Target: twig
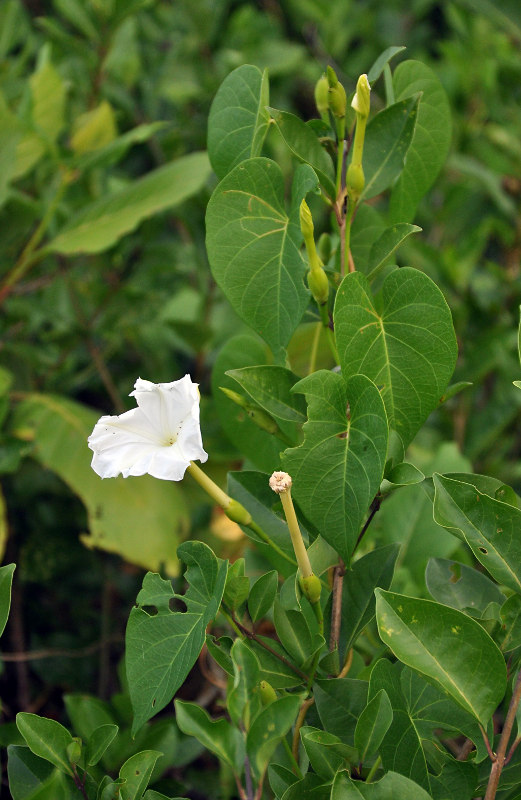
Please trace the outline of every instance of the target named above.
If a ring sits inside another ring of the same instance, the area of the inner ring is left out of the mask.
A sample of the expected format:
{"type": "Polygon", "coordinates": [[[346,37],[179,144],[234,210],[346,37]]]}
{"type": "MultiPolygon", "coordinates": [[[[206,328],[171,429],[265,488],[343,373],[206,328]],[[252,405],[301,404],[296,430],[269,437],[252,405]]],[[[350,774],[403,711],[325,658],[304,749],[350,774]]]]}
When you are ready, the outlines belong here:
{"type": "Polygon", "coordinates": [[[345,573],[345,564],[341,558],[339,564],[335,566],[334,571],[332,595],[333,593],[331,616],[331,630],[330,635],[329,650],[333,651],[338,645],[341,623],[343,578],[345,573]]]}
{"type": "Polygon", "coordinates": [[[379,509],[382,501],[380,495],[377,495],[372,502],[370,508],[370,512],[368,517],[359,535],[354,548],[353,553],[355,552],[373,519],[375,515],[379,509]]]}
{"type": "Polygon", "coordinates": [[[287,658],[280,654],[263,640],[253,631],[243,625],[232,615],[231,619],[238,629],[242,633],[250,639],[254,641],[291,669],[307,683],[308,679],[308,675],[290,662],[287,658]]]}
{"type": "Polygon", "coordinates": [[[345,663],[342,669],[336,678],[344,678],[348,673],[351,667],[353,659],[353,654],[354,652],[352,647],[348,653],[345,663]]]}
{"type": "Polygon", "coordinates": [[[249,758],[246,754],[244,763],[245,771],[246,793],[247,800],[253,800],[253,789],[251,775],[251,771],[249,758]]]}
{"type": "Polygon", "coordinates": [[[462,761],[466,761],[467,757],[474,748],[474,744],[471,739],[467,738],[456,756],[456,760],[462,761]]]}
{"type": "Polygon", "coordinates": [[[299,711],[295,725],[292,746],[292,753],[295,760],[298,763],[300,734],[300,730],[304,722],[308,709],[316,702],[313,696],[304,701],[299,711]]]}
{"type": "Polygon", "coordinates": [[[484,800],[494,800],[497,790],[501,773],[505,762],[507,748],[516,714],[519,703],[521,699],[521,669],[518,673],[513,693],[501,735],[496,757],[492,765],[490,776],[484,800]]]}
{"type": "Polygon", "coordinates": [[[479,727],[489,756],[491,761],[495,762],[496,758],[496,754],[492,750],[486,731],[480,723],[479,727]]]}

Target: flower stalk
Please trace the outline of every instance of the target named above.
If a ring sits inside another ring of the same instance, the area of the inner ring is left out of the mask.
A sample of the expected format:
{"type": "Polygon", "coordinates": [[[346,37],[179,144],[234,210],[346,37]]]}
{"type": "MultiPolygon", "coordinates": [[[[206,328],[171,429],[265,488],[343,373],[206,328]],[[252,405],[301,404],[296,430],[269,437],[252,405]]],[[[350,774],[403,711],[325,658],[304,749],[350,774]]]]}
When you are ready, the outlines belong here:
{"type": "MultiPolygon", "coordinates": [[[[320,580],[313,572],[309,558],[302,536],[291,496],[292,479],[287,472],[274,472],[270,478],[269,483],[271,489],[280,496],[298,566],[300,573],[300,585],[302,591],[314,608],[320,605],[321,584],[320,580]]],[[[320,608],[320,618],[323,616],[320,608]]]]}

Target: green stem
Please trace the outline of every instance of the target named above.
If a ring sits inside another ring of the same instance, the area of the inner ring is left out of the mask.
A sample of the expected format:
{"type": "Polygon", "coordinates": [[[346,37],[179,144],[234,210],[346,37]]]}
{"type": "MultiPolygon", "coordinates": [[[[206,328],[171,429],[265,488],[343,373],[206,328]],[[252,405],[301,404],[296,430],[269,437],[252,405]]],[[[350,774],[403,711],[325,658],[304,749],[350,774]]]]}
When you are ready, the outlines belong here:
{"type": "Polygon", "coordinates": [[[379,755],[375,761],[368,774],[366,778],[366,783],[371,783],[375,775],[381,764],[381,756],[379,755]]]}
{"type": "Polygon", "coordinates": [[[240,503],[229,496],[208,476],[192,461],[187,469],[187,471],[199,484],[232,521],[249,528],[259,536],[263,542],[269,546],[281,557],[296,567],[296,561],[288,554],[283,551],[253,520],[249,512],[240,503]]]}
{"type": "Polygon", "coordinates": [[[336,178],[336,198],[338,199],[341,189],[341,183],[344,154],[345,126],[345,117],[336,120],[337,146],[337,155],[336,178]]]}
{"type": "Polygon", "coordinates": [[[299,765],[292,752],[291,748],[288,743],[286,737],[283,737],[282,742],[287,755],[290,760],[292,766],[292,770],[299,780],[302,780],[304,776],[301,771],[299,765]]]}
{"type": "Polygon", "coordinates": [[[0,290],[0,302],[9,294],[12,288],[44,254],[43,250],[35,252],[47,229],[51,221],[57,207],[69,182],[65,173],[60,176],[60,181],[54,195],[49,204],[39,224],[33,233],[18,259],[15,265],[11,271],[7,276],[0,290]]]}
{"type": "Polygon", "coordinates": [[[353,218],[356,208],[356,203],[349,199],[348,202],[348,207],[345,220],[344,241],[344,259],[347,260],[348,266],[348,271],[350,272],[354,271],[350,257],[350,247],[351,227],[353,218]]]}
{"type": "Polygon", "coordinates": [[[332,354],[336,364],[340,363],[333,332],[329,324],[329,317],[326,303],[321,305],[318,305],[319,312],[321,317],[322,325],[326,331],[328,343],[332,354]]]}

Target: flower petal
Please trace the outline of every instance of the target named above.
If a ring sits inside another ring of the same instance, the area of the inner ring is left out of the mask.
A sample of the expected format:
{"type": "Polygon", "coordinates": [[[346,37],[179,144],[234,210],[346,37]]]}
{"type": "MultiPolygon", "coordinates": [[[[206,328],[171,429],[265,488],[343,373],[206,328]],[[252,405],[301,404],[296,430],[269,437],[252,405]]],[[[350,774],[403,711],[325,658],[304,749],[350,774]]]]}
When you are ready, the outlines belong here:
{"type": "Polygon", "coordinates": [[[130,395],[135,397],[137,403],[165,443],[169,443],[173,439],[177,439],[184,421],[191,414],[194,404],[199,410],[199,393],[196,384],[192,383],[190,376],[186,374],[182,379],[173,382],[156,384],[140,379],[136,380],[135,389],[130,395]]]}

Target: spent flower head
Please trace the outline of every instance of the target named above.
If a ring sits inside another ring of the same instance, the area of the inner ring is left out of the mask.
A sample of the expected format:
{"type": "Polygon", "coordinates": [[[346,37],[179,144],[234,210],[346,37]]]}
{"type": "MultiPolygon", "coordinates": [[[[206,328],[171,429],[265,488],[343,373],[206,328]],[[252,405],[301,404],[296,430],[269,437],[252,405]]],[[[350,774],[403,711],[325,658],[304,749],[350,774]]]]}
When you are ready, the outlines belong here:
{"type": "Polygon", "coordinates": [[[103,478],[115,477],[121,474],[125,477],[147,474],[160,479],[180,481],[192,460],[206,461],[208,457],[203,448],[199,419],[199,408],[200,398],[197,384],[193,383],[189,375],[185,375],[182,379],[168,383],[155,384],[139,377],[130,396],[136,397],[137,407],[118,416],[101,416],[87,442],[94,453],[91,465],[95,472],[103,478]]]}

